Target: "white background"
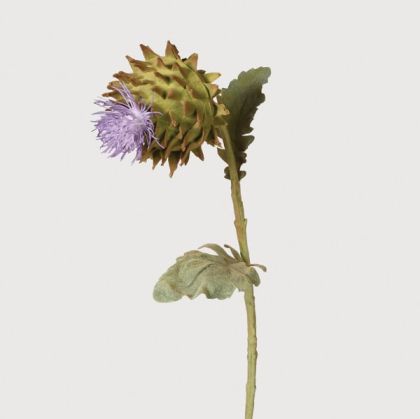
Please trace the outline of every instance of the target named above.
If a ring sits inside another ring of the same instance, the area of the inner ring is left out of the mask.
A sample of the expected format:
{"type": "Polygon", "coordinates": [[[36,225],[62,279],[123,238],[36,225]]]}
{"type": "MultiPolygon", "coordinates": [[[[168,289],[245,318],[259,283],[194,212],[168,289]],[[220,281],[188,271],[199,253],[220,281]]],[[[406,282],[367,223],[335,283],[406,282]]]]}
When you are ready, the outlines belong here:
{"type": "Polygon", "coordinates": [[[418,419],[420,415],[420,284],[419,117],[420,113],[419,10],[417,1],[123,1],[64,1],[2,1],[0,8],[1,257],[0,272],[0,419],[243,418],[246,355],[244,305],[240,293],[223,302],[200,299],[164,305],[153,302],[151,293],[156,280],[179,255],[206,242],[235,244],[229,186],[222,174],[224,165],[210,146],[205,148],[205,164],[196,159],[169,179],[167,167],[155,169],[109,159],[101,153],[90,123],[94,99],[102,93],[115,71],[128,69],[125,54],[140,58],[140,41],[163,53],[167,38],[175,43],[184,57],[198,51],[200,68],[223,73],[219,85],[224,86],[241,71],[261,65],[272,67],[272,77],[265,89],[267,100],[258,113],[243,186],[252,259],[270,268],[257,292],[259,363],[255,419],[418,419]]]}

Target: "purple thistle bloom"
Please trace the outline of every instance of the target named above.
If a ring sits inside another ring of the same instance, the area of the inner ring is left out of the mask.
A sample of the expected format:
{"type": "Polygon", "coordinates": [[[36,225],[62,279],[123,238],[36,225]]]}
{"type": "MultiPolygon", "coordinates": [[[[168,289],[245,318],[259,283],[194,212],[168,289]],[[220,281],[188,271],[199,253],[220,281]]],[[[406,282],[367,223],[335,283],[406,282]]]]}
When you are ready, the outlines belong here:
{"type": "Polygon", "coordinates": [[[125,84],[121,83],[121,88],[116,90],[120,93],[126,103],[122,103],[111,100],[105,100],[99,99],[94,103],[106,109],[95,113],[100,116],[98,120],[94,121],[98,134],[98,139],[103,142],[101,148],[112,157],[120,155],[122,160],[125,155],[134,151],[136,152],[133,162],[137,160],[140,161],[143,153],[144,148],[148,148],[153,140],[158,140],[154,135],[154,126],[151,117],[159,112],[152,112],[150,106],[137,102],[125,84]]]}

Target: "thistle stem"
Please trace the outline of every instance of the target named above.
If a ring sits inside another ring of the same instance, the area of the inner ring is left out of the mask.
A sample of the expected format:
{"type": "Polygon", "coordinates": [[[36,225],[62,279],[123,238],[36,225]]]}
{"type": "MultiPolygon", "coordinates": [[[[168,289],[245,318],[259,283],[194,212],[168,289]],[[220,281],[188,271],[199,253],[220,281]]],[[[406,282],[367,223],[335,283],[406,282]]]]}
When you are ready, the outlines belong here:
{"type": "MultiPolygon", "coordinates": [[[[222,127],[220,132],[225,148],[231,183],[231,194],[235,217],[234,223],[241,255],[246,264],[250,264],[250,260],[246,230],[247,222],[245,215],[241,192],[240,181],[235,157],[232,142],[227,127],[222,127]]],[[[251,283],[244,291],[244,298],[246,307],[247,319],[248,345],[248,353],[247,357],[248,363],[246,394],[245,419],[253,419],[254,404],[256,387],[257,342],[256,327],[256,318],[254,289],[251,283]]]]}

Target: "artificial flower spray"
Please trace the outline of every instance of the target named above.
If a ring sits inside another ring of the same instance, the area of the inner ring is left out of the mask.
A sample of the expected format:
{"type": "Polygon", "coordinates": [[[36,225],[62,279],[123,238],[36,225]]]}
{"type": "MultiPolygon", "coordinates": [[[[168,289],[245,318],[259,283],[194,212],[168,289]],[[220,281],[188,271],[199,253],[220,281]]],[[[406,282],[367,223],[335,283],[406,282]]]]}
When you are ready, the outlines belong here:
{"type": "Polygon", "coordinates": [[[224,175],[231,182],[231,195],[234,212],[234,226],[236,230],[239,250],[231,246],[211,243],[201,246],[212,251],[192,250],[177,258],[175,263],[160,278],[155,286],[153,296],[157,302],[174,302],[185,296],[194,298],[203,293],[208,299],[227,299],[236,290],[243,292],[247,315],[248,345],[248,371],[246,389],[245,419],[253,419],[256,383],[257,345],[254,287],[261,283],[256,268],[266,270],[264,266],[251,263],[246,230],[247,223],[241,193],[241,179],[247,174],[241,167],[246,161],[246,150],[253,140],[251,124],[257,108],[266,99],[261,89],[270,76],[270,68],[262,67],[243,72],[224,89],[220,89],[214,82],[221,74],[209,73],[197,68],[198,55],[194,53],[187,58],[181,58],[176,47],[168,41],[163,57],[141,44],[144,60],[137,60],[127,56],[132,72],[119,72],[114,75],[116,80],[110,82],[105,98],[95,102],[104,109],[96,114],[95,126],[102,149],[112,157],[131,155],[134,161],[143,162],[151,159],[153,167],[168,163],[171,177],[178,166],[187,164],[192,153],[200,159],[204,159],[202,144],[207,143],[215,147],[219,155],[227,164],[224,175]]]}

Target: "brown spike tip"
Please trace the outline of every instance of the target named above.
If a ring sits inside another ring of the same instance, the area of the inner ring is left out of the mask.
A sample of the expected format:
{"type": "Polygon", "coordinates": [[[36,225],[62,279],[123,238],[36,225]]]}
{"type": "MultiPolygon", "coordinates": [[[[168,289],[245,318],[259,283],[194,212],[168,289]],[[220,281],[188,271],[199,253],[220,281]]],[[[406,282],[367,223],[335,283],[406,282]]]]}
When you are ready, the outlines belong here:
{"type": "Polygon", "coordinates": [[[185,64],[189,65],[192,69],[197,70],[198,56],[198,54],[194,53],[190,55],[186,61],[185,59],[185,64]]]}
{"type": "Polygon", "coordinates": [[[140,47],[144,56],[145,59],[148,60],[152,59],[159,56],[159,55],[154,52],[151,48],[143,44],[140,44],[140,47]]]}
{"type": "Polygon", "coordinates": [[[177,49],[175,45],[173,44],[168,40],[167,43],[165,51],[165,56],[170,57],[172,57],[178,59],[180,58],[178,49],[177,49]]]}

